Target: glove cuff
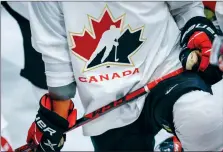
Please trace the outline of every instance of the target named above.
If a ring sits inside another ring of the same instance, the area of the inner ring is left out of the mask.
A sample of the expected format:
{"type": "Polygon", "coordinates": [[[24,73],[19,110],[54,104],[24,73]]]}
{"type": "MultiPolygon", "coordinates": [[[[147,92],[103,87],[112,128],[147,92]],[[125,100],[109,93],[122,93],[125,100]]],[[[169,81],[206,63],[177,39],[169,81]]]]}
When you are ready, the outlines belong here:
{"type": "Polygon", "coordinates": [[[190,37],[191,37],[194,32],[199,31],[205,32],[209,37],[211,41],[213,41],[217,33],[218,33],[216,28],[211,21],[204,17],[198,16],[191,18],[185,25],[182,30],[181,33],[180,43],[181,45],[182,46],[188,42],[190,37]]]}

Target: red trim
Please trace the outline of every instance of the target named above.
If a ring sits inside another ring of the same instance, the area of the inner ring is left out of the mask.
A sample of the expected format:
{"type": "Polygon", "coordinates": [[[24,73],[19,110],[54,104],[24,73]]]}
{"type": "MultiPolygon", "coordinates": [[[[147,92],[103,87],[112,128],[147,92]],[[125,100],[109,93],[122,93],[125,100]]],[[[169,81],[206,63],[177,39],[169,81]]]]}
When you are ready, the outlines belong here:
{"type": "Polygon", "coordinates": [[[126,95],[125,99],[128,100],[130,100],[135,97],[143,93],[145,93],[145,91],[144,87],[142,88],[141,88],[131,93],[126,95]]]}
{"type": "MultiPolygon", "coordinates": [[[[170,78],[179,74],[183,72],[183,68],[181,68],[179,69],[167,74],[168,75],[164,75],[164,76],[153,81],[147,84],[148,89],[150,90],[155,87],[158,83],[166,79],[170,78]]],[[[131,93],[126,95],[126,100],[130,100],[135,97],[141,94],[145,93],[145,91],[146,91],[144,87],[142,88],[141,88],[131,93]]]]}
{"type": "Polygon", "coordinates": [[[13,150],[11,146],[5,138],[1,136],[1,147],[2,151],[8,152],[12,152],[13,150]]]}
{"type": "Polygon", "coordinates": [[[170,78],[179,74],[183,72],[184,71],[183,68],[181,68],[179,69],[167,74],[168,75],[164,75],[164,76],[153,81],[148,84],[147,85],[149,89],[150,90],[155,87],[158,83],[166,79],[170,78]]]}
{"type": "Polygon", "coordinates": [[[176,136],[173,136],[174,150],[174,152],[182,152],[182,146],[180,142],[177,138],[176,136]]]}
{"type": "Polygon", "coordinates": [[[216,1],[203,1],[204,6],[208,8],[214,12],[215,12],[216,1]]]}

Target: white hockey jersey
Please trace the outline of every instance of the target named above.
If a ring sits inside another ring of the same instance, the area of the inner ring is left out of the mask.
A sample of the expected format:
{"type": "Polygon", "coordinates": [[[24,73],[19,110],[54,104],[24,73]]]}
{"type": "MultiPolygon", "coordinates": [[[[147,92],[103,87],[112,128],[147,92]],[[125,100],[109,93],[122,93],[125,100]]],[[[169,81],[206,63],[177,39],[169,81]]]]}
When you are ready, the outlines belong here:
{"type": "Polygon", "coordinates": [[[215,12],[218,23],[221,29],[222,32],[223,30],[223,2],[221,1],[217,1],[216,3],[215,12]]]}
{"type": "MultiPolygon", "coordinates": [[[[179,42],[180,28],[191,18],[195,16],[204,16],[203,9],[203,4],[199,2],[31,2],[29,9],[29,16],[31,24],[33,45],[35,49],[43,54],[43,58],[45,65],[48,86],[55,87],[65,86],[75,81],[79,92],[80,97],[86,113],[91,112],[101,107],[122,96],[143,86],[147,83],[160,77],[181,67],[178,57],[180,50],[179,42]]],[[[89,136],[98,135],[112,128],[118,128],[129,124],[135,121],[139,116],[144,104],[145,96],[144,96],[115,110],[87,124],[83,128],[84,134],[89,136]]]]}

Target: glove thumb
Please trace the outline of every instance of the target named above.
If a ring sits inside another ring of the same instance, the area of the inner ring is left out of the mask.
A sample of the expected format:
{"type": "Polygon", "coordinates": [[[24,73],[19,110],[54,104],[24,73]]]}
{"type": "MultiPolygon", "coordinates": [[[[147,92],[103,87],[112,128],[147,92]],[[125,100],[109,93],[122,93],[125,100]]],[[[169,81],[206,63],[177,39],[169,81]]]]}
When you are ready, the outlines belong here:
{"type": "Polygon", "coordinates": [[[73,109],[69,115],[67,119],[67,120],[69,123],[69,128],[73,127],[76,123],[77,115],[77,110],[75,109],[73,109]]]}

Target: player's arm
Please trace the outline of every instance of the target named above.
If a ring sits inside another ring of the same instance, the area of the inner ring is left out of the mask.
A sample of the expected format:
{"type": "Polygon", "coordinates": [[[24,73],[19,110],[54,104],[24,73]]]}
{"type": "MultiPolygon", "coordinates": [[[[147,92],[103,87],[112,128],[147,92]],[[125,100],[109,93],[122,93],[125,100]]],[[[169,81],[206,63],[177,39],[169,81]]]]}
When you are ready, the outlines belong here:
{"type": "Polygon", "coordinates": [[[205,18],[204,11],[204,7],[202,2],[197,2],[189,1],[185,2],[167,2],[169,7],[170,12],[174,18],[178,26],[181,31],[180,44],[182,46],[182,50],[180,54],[180,60],[184,69],[188,70],[192,70],[198,72],[201,77],[209,84],[213,84],[217,82],[222,78],[220,70],[217,67],[210,65],[209,59],[213,41],[218,32],[212,22],[205,18]]]}
{"type": "Polygon", "coordinates": [[[68,117],[68,113],[69,105],[71,98],[73,98],[75,94],[76,87],[76,83],[74,82],[73,82],[69,84],[64,86],[56,87],[52,87],[48,86],[49,94],[51,98],[53,101],[53,111],[55,112],[66,119],[68,117]]]}
{"type": "Polygon", "coordinates": [[[31,126],[28,133],[27,142],[33,142],[39,146],[37,150],[44,151],[60,151],[63,146],[64,141],[65,137],[64,132],[68,130],[71,126],[75,124],[76,118],[76,109],[74,109],[74,105],[71,100],[74,96],[76,87],[70,57],[67,39],[66,35],[66,31],[62,9],[59,2],[30,2],[29,7],[29,16],[32,35],[32,44],[35,49],[42,54],[42,58],[44,62],[48,88],[49,88],[49,93],[43,96],[40,100],[40,107],[37,113],[35,121],[31,126]],[[52,143],[54,145],[52,148],[52,143]]]}
{"type": "MultiPolygon", "coordinates": [[[[32,34],[32,44],[35,49],[42,54],[42,58],[44,62],[45,68],[45,72],[47,79],[47,83],[49,90],[50,97],[55,101],[59,101],[60,105],[65,105],[60,108],[60,110],[64,108],[64,111],[67,111],[66,106],[66,102],[73,98],[75,94],[76,86],[74,80],[73,72],[71,63],[70,58],[67,39],[66,34],[66,30],[62,11],[60,7],[59,2],[32,2],[29,9],[30,22],[32,34]]],[[[55,105],[54,111],[58,111],[55,105]]],[[[56,105],[58,103],[53,103],[56,105]]]]}

